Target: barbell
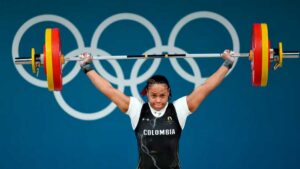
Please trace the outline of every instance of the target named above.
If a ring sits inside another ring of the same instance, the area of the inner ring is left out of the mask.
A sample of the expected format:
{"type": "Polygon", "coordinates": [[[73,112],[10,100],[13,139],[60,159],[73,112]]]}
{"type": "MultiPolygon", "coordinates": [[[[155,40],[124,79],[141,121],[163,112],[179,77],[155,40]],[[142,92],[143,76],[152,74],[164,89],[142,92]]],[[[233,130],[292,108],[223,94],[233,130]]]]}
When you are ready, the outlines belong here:
{"type": "MultiPolygon", "coordinates": [[[[267,85],[270,61],[275,61],[274,70],[282,66],[283,62],[283,58],[299,58],[299,51],[283,51],[282,43],[280,41],[277,48],[270,48],[270,43],[268,33],[268,27],[266,23],[255,23],[252,27],[252,38],[250,53],[232,53],[236,57],[248,57],[251,63],[252,81],[253,86],[263,87],[267,85]]],[[[47,28],[45,32],[45,42],[42,54],[36,54],[34,48],[31,49],[31,57],[23,57],[15,58],[14,63],[17,64],[31,64],[33,74],[38,72],[37,71],[42,65],[44,68],[47,79],[48,87],[48,91],[58,91],[62,90],[62,67],[61,65],[68,61],[81,61],[80,57],[65,57],[61,52],[61,45],[60,32],[58,28],[47,28]]],[[[219,57],[223,54],[217,53],[206,53],[190,54],[184,53],[186,54],[155,54],[133,55],[99,56],[94,56],[93,60],[109,60],[132,59],[144,59],[167,58],[194,58],[215,57],[219,57]]]]}

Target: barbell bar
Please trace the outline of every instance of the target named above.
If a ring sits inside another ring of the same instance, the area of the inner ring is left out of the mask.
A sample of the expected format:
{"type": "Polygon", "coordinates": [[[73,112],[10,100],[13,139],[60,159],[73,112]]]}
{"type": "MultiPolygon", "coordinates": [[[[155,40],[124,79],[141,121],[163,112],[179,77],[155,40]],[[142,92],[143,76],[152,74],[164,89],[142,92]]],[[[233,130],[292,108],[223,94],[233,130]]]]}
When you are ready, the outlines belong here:
{"type": "MultiPolygon", "coordinates": [[[[274,69],[282,67],[283,58],[299,58],[299,51],[283,51],[282,43],[280,41],[277,48],[270,48],[270,43],[268,33],[268,28],[266,23],[255,23],[252,27],[252,41],[249,53],[232,53],[233,56],[238,57],[248,57],[251,63],[252,81],[253,86],[258,86],[263,87],[267,85],[268,77],[268,73],[270,65],[270,61],[275,61],[274,69]]],[[[80,61],[81,57],[65,57],[61,52],[61,46],[60,33],[58,28],[47,28],[45,32],[45,43],[43,53],[37,55],[33,47],[31,51],[31,57],[25,57],[15,58],[14,63],[17,64],[31,64],[33,73],[37,73],[37,69],[43,65],[47,78],[48,86],[49,91],[58,91],[62,90],[62,69],[61,65],[70,61],[80,61]]],[[[186,53],[182,54],[154,54],[132,55],[117,55],[113,56],[107,55],[98,55],[93,57],[93,60],[116,60],[139,59],[171,58],[206,58],[221,57],[222,53],[202,53],[190,54],[186,53]]]]}
{"type": "MultiPolygon", "coordinates": [[[[158,54],[130,55],[99,55],[93,56],[93,60],[121,60],[140,59],[146,59],[167,58],[212,58],[221,57],[222,53],[205,53],[191,54],[185,53],[187,54],[158,54]]],[[[29,57],[22,57],[18,58],[15,58],[15,64],[20,65],[28,64],[32,64],[33,59],[29,57]]],[[[283,54],[283,58],[288,59],[294,59],[299,58],[299,52],[297,51],[284,51],[283,54]]],[[[81,61],[82,59],[78,57],[65,57],[64,59],[63,57],[63,62],[74,61],[81,61]]],[[[249,53],[238,53],[234,52],[231,54],[235,57],[249,57],[249,53]]],[[[44,57],[44,54],[38,54],[37,58],[33,58],[38,62],[42,62],[41,61],[40,57],[44,57]]],[[[270,53],[271,52],[275,53],[276,54],[271,55],[270,59],[272,60],[274,59],[274,55],[277,55],[277,52],[272,51],[275,49],[271,49],[270,53]]],[[[31,49],[34,50],[34,48],[31,49]]]]}
{"type": "MultiPolygon", "coordinates": [[[[221,57],[222,53],[205,53],[191,54],[185,53],[187,54],[154,54],[148,55],[150,54],[138,55],[99,55],[93,56],[93,60],[121,60],[140,59],[146,59],[167,58],[212,58],[221,57]]],[[[42,62],[40,58],[40,57],[44,58],[44,54],[37,54],[36,58],[25,57],[15,58],[15,64],[20,65],[28,64],[32,64],[32,61],[35,59],[37,63],[38,62],[42,62]]],[[[295,59],[299,58],[299,52],[297,51],[284,51],[283,54],[283,58],[286,59],[295,59]]],[[[81,61],[82,59],[78,57],[65,57],[62,62],[75,61],[81,61]]],[[[235,57],[249,57],[249,53],[238,53],[234,52],[231,54],[235,57]]],[[[276,53],[272,55],[271,55],[270,59],[272,60],[274,59],[274,55],[277,55],[277,52],[274,52],[275,49],[271,49],[270,52],[276,53]]],[[[34,48],[31,49],[34,50],[34,48]]],[[[35,73],[37,72],[32,72],[35,73]]]]}

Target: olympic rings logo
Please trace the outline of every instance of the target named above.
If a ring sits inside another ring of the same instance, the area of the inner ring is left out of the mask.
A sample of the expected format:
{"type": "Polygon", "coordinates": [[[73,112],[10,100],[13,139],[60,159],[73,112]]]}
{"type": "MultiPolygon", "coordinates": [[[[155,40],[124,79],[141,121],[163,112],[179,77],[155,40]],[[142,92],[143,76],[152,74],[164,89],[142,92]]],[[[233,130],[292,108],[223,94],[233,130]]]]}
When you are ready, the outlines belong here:
{"type": "MultiPolygon", "coordinates": [[[[128,20],[136,22],[144,26],[151,33],[156,46],[144,52],[146,54],[160,53],[164,52],[173,53],[187,53],[182,49],[175,46],[176,37],[182,28],[188,23],[196,19],[211,19],[220,23],[227,29],[231,37],[234,51],[239,53],[240,45],[238,35],[231,23],[224,17],[216,13],[208,11],[199,11],[187,15],[177,22],[171,31],[167,45],[163,45],[159,34],[157,30],[150,21],[139,15],[132,13],[121,13],[110,16],[101,23],[99,25],[93,35],[90,47],[85,47],[83,39],[79,31],[71,22],[64,18],[56,15],[40,15],[32,18],[25,22],[18,30],[14,38],[12,46],[12,59],[19,57],[19,47],[21,39],[25,32],[32,26],[41,22],[53,22],[58,23],[66,27],[74,35],[78,48],[66,54],[65,57],[77,56],[83,52],[89,52],[95,55],[110,55],[109,53],[102,49],[97,48],[98,42],[104,30],[112,24],[119,21],[128,20]]],[[[105,70],[98,60],[93,62],[96,70],[101,73],[102,76],[112,83],[118,86],[118,89],[123,92],[126,86],[130,87],[132,95],[140,99],[141,99],[137,86],[139,84],[144,82],[154,74],[160,65],[161,59],[155,59],[148,70],[143,74],[138,77],[138,73],[145,60],[138,59],[134,64],[129,79],[125,79],[123,71],[119,63],[115,60],[110,60],[108,61],[115,70],[117,78],[113,76],[105,70]]],[[[94,120],[102,118],[110,114],[116,108],[115,104],[111,103],[105,108],[97,112],[91,113],[85,113],[74,109],[66,102],[62,96],[61,92],[53,92],[57,102],[62,109],[72,117],[82,120],[94,120]]],[[[194,59],[185,59],[190,66],[194,74],[192,75],[185,71],[179,64],[176,59],[170,59],[171,66],[182,78],[189,82],[194,84],[195,87],[207,80],[201,76],[200,69],[194,59]]],[[[36,78],[27,72],[22,65],[15,65],[16,69],[25,80],[38,87],[47,88],[47,82],[36,78]]],[[[78,62],[67,75],[63,77],[63,85],[68,83],[81,71],[78,62]]],[[[227,73],[229,74],[233,69],[232,69],[227,73]]],[[[235,67],[236,61],[232,68],[235,67]]]]}

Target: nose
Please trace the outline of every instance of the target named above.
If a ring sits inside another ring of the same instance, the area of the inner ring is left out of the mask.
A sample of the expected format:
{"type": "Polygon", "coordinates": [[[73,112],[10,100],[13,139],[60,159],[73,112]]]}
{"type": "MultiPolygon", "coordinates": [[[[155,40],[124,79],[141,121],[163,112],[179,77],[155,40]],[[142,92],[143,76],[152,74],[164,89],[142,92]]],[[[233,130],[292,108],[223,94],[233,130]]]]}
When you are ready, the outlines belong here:
{"type": "Polygon", "coordinates": [[[155,100],[156,103],[160,103],[162,99],[160,97],[156,97],[155,100]]]}

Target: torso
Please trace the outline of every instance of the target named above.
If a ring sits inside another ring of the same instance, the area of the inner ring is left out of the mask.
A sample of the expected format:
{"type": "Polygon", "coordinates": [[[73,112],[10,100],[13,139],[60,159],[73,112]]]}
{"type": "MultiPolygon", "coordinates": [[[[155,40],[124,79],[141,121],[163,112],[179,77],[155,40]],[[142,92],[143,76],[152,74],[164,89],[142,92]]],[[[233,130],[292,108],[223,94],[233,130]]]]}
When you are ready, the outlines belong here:
{"type": "Polygon", "coordinates": [[[135,128],[135,132],[138,143],[139,153],[139,160],[138,169],[179,169],[179,159],[178,154],[179,144],[179,140],[182,130],[179,123],[175,109],[173,104],[169,104],[164,113],[161,117],[155,117],[152,113],[148,104],[144,103],[142,108],[137,127],[135,128]]]}

